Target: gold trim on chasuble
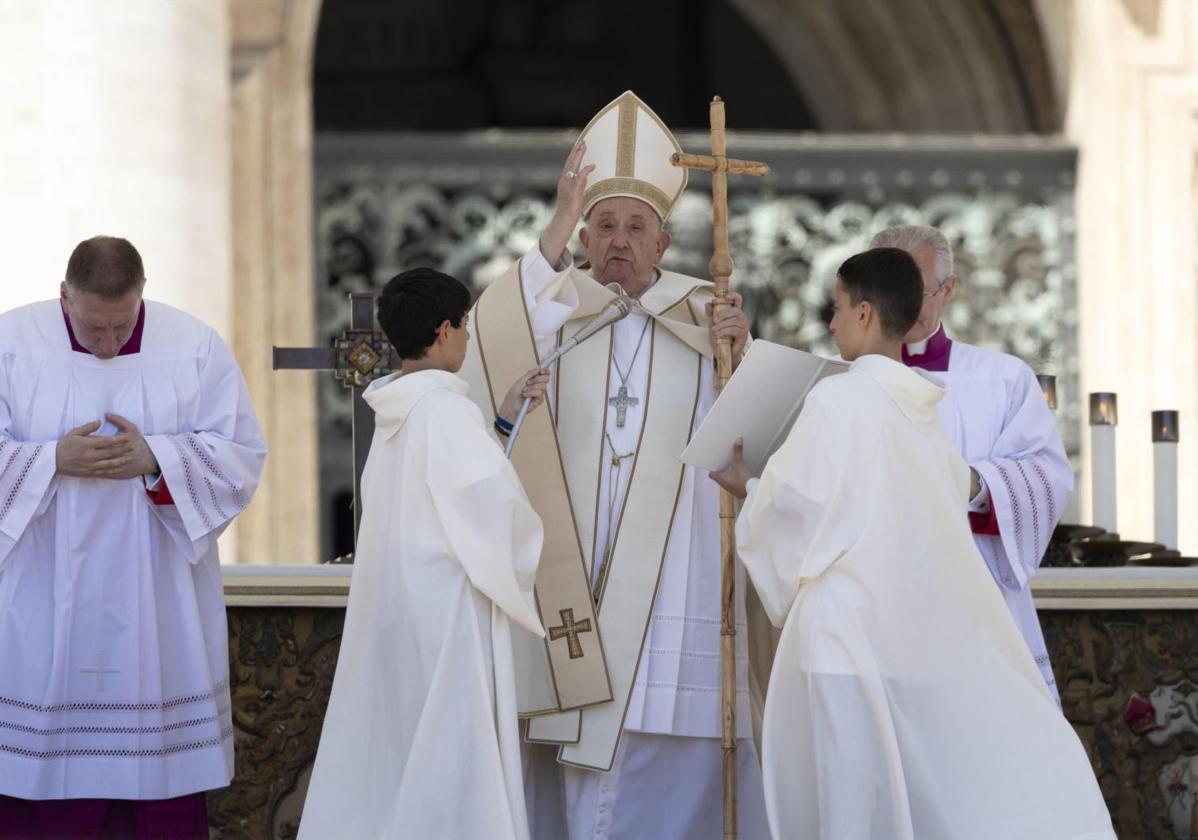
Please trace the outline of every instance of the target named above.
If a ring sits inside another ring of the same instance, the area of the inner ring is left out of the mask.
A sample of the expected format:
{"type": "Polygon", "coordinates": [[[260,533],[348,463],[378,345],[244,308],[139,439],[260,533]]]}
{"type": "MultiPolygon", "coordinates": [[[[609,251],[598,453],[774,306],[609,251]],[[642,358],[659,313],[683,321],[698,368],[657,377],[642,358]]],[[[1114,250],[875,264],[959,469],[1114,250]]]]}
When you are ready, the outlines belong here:
{"type": "MultiPolygon", "coordinates": [[[[534,590],[538,614],[545,629],[558,624],[563,610],[568,610],[576,625],[586,622],[594,631],[574,636],[572,645],[568,638],[540,638],[516,626],[512,628],[513,653],[517,679],[518,708],[522,717],[542,715],[609,702],[613,696],[587,570],[577,535],[569,487],[562,466],[559,439],[549,410],[529,413],[511,459],[532,505],[543,520],[545,541],[534,590]]],[[[523,295],[519,262],[486,289],[475,306],[470,325],[477,341],[462,371],[470,382],[485,379],[493,405],[502,402],[506,386],[539,363],[523,295]]]]}
{"type": "MultiPolygon", "coordinates": [[[[685,470],[677,458],[690,438],[697,410],[703,357],[671,331],[684,326],[701,330],[688,304],[692,294],[707,284],[677,275],[664,274],[651,290],[673,303],[655,316],[642,426],[625,499],[616,521],[612,555],[599,583],[599,615],[609,617],[601,624],[615,702],[575,712],[538,718],[529,722],[529,740],[553,741],[556,735],[568,734],[557,758],[561,763],[609,771],[620,738],[653,609],[685,470]],[[675,383],[688,364],[694,367],[695,384],[690,400],[676,397],[679,389],[667,389],[653,398],[652,382],[675,383]],[[679,280],[690,286],[679,296],[679,280]]],[[[575,442],[567,451],[599,454],[567,459],[566,470],[574,498],[598,498],[610,376],[610,353],[597,348],[584,353],[585,343],[559,362],[558,426],[562,441],[575,442]],[[593,397],[601,381],[603,405],[597,412],[593,397]],[[598,448],[585,439],[586,432],[599,438],[598,448]]],[[[592,531],[591,563],[599,550],[592,531]]]]}

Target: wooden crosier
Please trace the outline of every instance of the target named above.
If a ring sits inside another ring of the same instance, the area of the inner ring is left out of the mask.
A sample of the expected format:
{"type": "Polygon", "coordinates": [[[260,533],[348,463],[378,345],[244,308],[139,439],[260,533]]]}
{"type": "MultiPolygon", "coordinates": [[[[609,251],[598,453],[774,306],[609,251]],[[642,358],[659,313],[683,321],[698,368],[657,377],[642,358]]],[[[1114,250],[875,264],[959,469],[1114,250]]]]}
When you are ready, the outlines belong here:
{"type": "MultiPolygon", "coordinates": [[[[735,575],[734,559],[736,503],[728,490],[722,490],[720,507],[721,539],[721,674],[724,816],[724,838],[734,840],[737,836],[736,761],[735,575]]],[[[710,104],[711,155],[674,154],[670,161],[676,166],[712,172],[713,255],[708,268],[715,284],[713,315],[730,305],[728,298],[731,275],[734,267],[728,246],[727,173],[765,176],[770,168],[764,163],[726,158],[726,145],[724,102],[716,95],[710,104]]],[[[731,337],[721,336],[716,347],[717,389],[722,389],[732,375],[731,337]]]]}

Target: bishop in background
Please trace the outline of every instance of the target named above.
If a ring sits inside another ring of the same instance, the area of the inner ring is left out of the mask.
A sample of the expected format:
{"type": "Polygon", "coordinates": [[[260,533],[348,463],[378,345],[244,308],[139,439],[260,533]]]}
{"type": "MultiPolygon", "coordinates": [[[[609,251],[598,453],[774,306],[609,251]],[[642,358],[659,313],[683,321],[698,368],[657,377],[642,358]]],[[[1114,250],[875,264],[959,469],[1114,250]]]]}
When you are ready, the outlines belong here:
{"type": "MultiPolygon", "coordinates": [[[[715,399],[713,344],[720,335],[732,336],[734,360],[742,357],[749,335],[739,296],[715,320],[711,319],[712,283],[660,269],[671,240],[665,224],[686,185],[686,173],[669,162],[680,147],[668,129],[645,103],[629,91],[601,110],[569,153],[558,184],[556,211],[536,246],[480,296],[471,325],[477,338],[463,370],[484,411],[494,414],[504,395],[491,391],[534,365],[581,328],[619,292],[636,300],[631,314],[579,345],[554,366],[549,391],[552,414],[531,415],[513,450],[513,462],[545,525],[545,548],[536,582],[547,639],[525,634],[515,640],[521,712],[530,717],[526,733],[526,786],[534,839],[608,837],[700,840],[722,836],[720,672],[720,545],[718,489],[704,471],[680,464],[679,455],[715,399]],[[601,681],[605,659],[611,700],[571,708],[572,667],[596,663],[576,679],[601,681]],[[598,603],[598,630],[575,621],[591,597],[598,603]],[[575,268],[568,246],[577,230],[587,262],[575,268]]],[[[759,760],[753,741],[742,593],[737,642],[739,825],[742,839],[768,838],[759,760]]]]}
{"type": "Polygon", "coordinates": [[[951,246],[942,231],[928,226],[906,225],[888,228],[875,235],[870,247],[897,247],[910,253],[919,267],[924,286],[922,310],[905,338],[902,358],[906,365],[935,373],[949,388],[938,409],[943,429],[970,466],[969,522],[978,548],[1051,692],[1057,697],[1058,690],[1030,587],[1074,485],[1073,473],[1055,422],[1031,367],[1014,356],[950,339],[940,318],[955,293],[957,280],[951,246]]]}

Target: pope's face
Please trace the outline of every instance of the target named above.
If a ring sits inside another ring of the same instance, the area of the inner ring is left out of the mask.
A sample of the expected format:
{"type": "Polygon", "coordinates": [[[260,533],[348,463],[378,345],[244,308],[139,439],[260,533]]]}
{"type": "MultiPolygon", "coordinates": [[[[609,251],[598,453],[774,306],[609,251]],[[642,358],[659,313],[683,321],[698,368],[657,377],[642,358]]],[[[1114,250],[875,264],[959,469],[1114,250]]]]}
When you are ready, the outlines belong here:
{"type": "Polygon", "coordinates": [[[829,326],[842,358],[851,362],[860,356],[865,338],[865,327],[857,307],[853,306],[850,296],[844,288],[841,280],[837,278],[834,295],[834,312],[829,326]]]}
{"type": "Polygon", "coordinates": [[[136,326],[142,299],[142,291],[139,287],[114,300],[109,300],[88,292],[72,290],[64,280],[60,288],[62,304],[78,343],[99,359],[110,359],[116,357],[121,349],[129,340],[136,326]]]}
{"type": "Polygon", "coordinates": [[[637,295],[649,287],[655,278],[654,268],[660,261],[670,242],[670,237],[653,209],[642,200],[619,196],[602,200],[593,207],[580,236],[594,275],[602,284],[617,283],[628,294],[637,295]]]}

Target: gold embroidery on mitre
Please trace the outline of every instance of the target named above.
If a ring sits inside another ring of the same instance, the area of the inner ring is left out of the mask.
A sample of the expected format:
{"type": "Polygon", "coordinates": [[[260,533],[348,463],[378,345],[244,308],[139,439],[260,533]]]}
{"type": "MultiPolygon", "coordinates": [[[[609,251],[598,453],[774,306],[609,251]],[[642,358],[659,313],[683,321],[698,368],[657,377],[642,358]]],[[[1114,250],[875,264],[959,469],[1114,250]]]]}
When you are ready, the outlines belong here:
{"type": "Polygon", "coordinates": [[[651,206],[661,219],[666,219],[672,208],[672,202],[665,192],[650,183],[633,178],[621,177],[605,179],[591,186],[584,192],[583,203],[588,210],[599,201],[607,197],[619,195],[632,196],[643,200],[651,206]]]}
{"type": "Polygon", "coordinates": [[[619,99],[616,162],[614,176],[632,178],[635,174],[636,133],[638,104],[633,97],[625,96],[619,99]]]}

